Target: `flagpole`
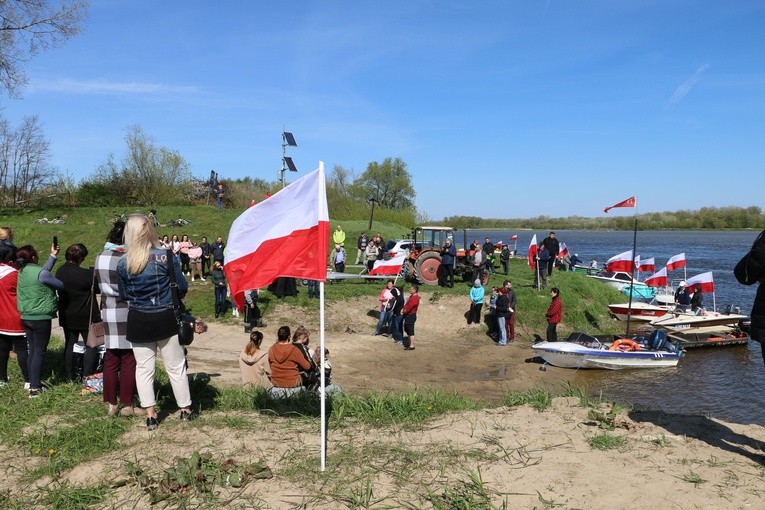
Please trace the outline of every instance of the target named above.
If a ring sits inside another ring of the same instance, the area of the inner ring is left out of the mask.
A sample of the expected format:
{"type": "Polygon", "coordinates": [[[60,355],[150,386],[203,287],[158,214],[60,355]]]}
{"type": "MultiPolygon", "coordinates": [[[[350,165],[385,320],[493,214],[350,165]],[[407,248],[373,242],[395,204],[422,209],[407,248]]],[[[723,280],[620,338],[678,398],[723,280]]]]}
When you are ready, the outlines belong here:
{"type": "Polygon", "coordinates": [[[320,408],[321,430],[321,453],[320,470],[323,472],[326,468],[326,447],[327,443],[326,418],[326,399],[325,376],[325,307],[324,281],[319,281],[320,299],[320,408]]]}
{"type": "Polygon", "coordinates": [[[636,243],[637,235],[637,206],[635,200],[635,211],[633,235],[633,250],[630,258],[631,262],[631,270],[630,275],[632,280],[630,286],[626,332],[626,336],[629,337],[630,333],[631,313],[635,280],[634,276],[635,270],[636,243]]]}

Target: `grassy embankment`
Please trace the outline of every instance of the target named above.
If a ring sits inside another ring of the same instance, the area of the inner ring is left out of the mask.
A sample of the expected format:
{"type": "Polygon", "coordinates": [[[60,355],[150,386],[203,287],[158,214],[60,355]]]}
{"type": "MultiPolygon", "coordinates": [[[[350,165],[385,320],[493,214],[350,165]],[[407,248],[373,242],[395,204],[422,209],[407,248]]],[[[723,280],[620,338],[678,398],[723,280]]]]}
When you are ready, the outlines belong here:
{"type": "MultiPolygon", "coordinates": [[[[52,388],[38,399],[29,401],[19,383],[20,374],[13,358],[8,366],[12,383],[0,390],[0,449],[5,457],[14,459],[13,468],[5,467],[7,481],[0,493],[0,508],[80,508],[110,506],[116,493],[129,487],[138,506],[150,499],[164,499],[172,505],[200,505],[215,508],[224,503],[217,490],[227,486],[233,468],[212,449],[212,458],[194,461],[206,475],[206,486],[187,481],[186,490],[175,490],[155,482],[171,464],[168,458],[154,458],[150,451],[125,467],[108,456],[137,446],[133,421],[107,418],[100,398],[79,396],[79,385],[57,383],[63,379],[62,339],[52,339],[43,375],[52,388]],[[119,473],[78,483],[57,481],[86,463],[101,458],[119,473]]],[[[359,428],[410,429],[444,413],[478,409],[484,405],[453,394],[426,390],[397,394],[349,395],[332,399],[329,425],[338,439],[328,459],[328,470],[333,482],[331,491],[323,491],[327,479],[318,475],[314,451],[300,443],[285,457],[283,465],[272,466],[274,473],[311,492],[322,491],[324,500],[353,508],[370,507],[376,467],[381,457],[393,465],[394,483],[405,485],[410,466],[436,462],[440,469],[457,469],[468,459],[489,453],[478,451],[413,451],[402,445],[399,451],[378,451],[373,446],[357,449],[352,439],[340,440],[341,431],[359,428]],[[343,483],[352,475],[354,484],[343,483]]],[[[170,429],[191,426],[205,430],[225,430],[234,433],[262,428],[264,420],[289,420],[279,428],[316,427],[316,400],[311,396],[286,403],[272,401],[259,391],[234,387],[215,387],[207,379],[192,380],[192,392],[204,418],[190,425],[167,419],[161,427],[170,429]]],[[[90,265],[108,230],[105,219],[112,211],[94,208],[69,211],[66,225],[34,225],[33,218],[56,215],[55,210],[25,214],[0,213],[0,224],[14,227],[16,245],[33,244],[44,254],[52,236],[57,235],[62,246],[81,241],[92,249],[86,265],[90,265]]],[[[580,329],[612,333],[614,325],[607,317],[604,305],[618,297],[615,292],[577,274],[555,274],[553,284],[561,288],[566,309],[563,330],[580,329]]],[[[440,508],[491,508],[487,502],[497,496],[482,484],[479,471],[470,473],[457,487],[434,487],[412,499],[411,508],[427,507],[440,508]]],[[[519,298],[519,329],[528,342],[532,333],[544,331],[544,314],[550,295],[531,289],[532,274],[522,259],[512,261],[511,274],[519,298]]],[[[197,226],[184,229],[160,228],[160,233],[187,233],[194,239],[226,234],[237,212],[200,207],[171,209],[169,217],[183,217],[195,221],[197,226]]],[[[339,300],[352,296],[377,295],[379,286],[354,282],[326,285],[327,300],[339,300]]],[[[187,301],[195,314],[208,318],[212,307],[212,292],[208,285],[192,285],[187,301]]],[[[547,389],[507,394],[506,405],[532,404],[542,411],[553,398],[547,389]]],[[[174,410],[173,396],[166,376],[160,369],[157,382],[159,409],[174,410]]],[[[466,295],[469,285],[468,281],[452,289],[424,288],[423,297],[434,301],[444,294],[466,295]]],[[[385,238],[397,238],[407,230],[399,225],[375,225],[385,238]]],[[[354,239],[367,222],[342,222],[349,239],[354,239]]],[[[290,301],[309,310],[318,305],[301,294],[290,301]]],[[[561,393],[579,396],[583,405],[592,405],[582,391],[564,387],[561,393]]],[[[238,474],[244,486],[255,477],[254,468],[238,474]]],[[[500,285],[504,276],[493,276],[491,284],[500,285]]]]}
{"type": "MultiPolygon", "coordinates": [[[[22,210],[0,209],[0,225],[9,225],[14,229],[16,245],[33,244],[44,259],[54,235],[58,236],[63,251],[70,244],[80,242],[89,247],[90,253],[82,267],[90,266],[104,242],[109,229],[108,220],[115,211],[109,208],[76,208],[67,210],[37,210],[30,213],[22,210]],[[34,224],[34,219],[67,214],[67,223],[62,225],[34,224]]],[[[624,301],[626,297],[608,287],[577,274],[556,272],[551,278],[550,285],[559,287],[564,304],[564,320],[559,329],[563,334],[575,330],[583,330],[598,333],[614,333],[616,326],[608,317],[607,303],[624,301]]],[[[160,210],[157,217],[162,221],[182,217],[196,223],[193,227],[172,228],[159,227],[160,235],[187,234],[198,243],[206,235],[211,243],[218,234],[226,238],[232,222],[242,212],[237,210],[218,210],[214,207],[196,206],[177,206],[160,210]]],[[[518,329],[528,336],[545,333],[544,313],[550,301],[549,292],[538,292],[531,288],[534,277],[524,258],[511,260],[510,273],[519,301],[518,329]]],[[[213,322],[213,291],[209,283],[195,282],[190,288],[185,303],[194,315],[213,322]]],[[[367,285],[362,281],[346,281],[325,286],[327,301],[335,301],[357,296],[377,296],[379,285],[367,285]]],[[[363,220],[341,222],[346,234],[346,244],[349,259],[356,259],[355,240],[361,231],[367,231],[368,222],[363,220]]],[[[442,295],[467,295],[470,282],[461,282],[452,289],[425,286],[421,290],[423,298],[437,301],[442,295]]],[[[374,222],[372,232],[381,232],[385,239],[406,238],[409,228],[397,224],[374,222]]],[[[285,300],[309,310],[318,308],[318,302],[307,299],[305,292],[300,292],[298,297],[285,300]]],[[[272,301],[266,295],[261,307],[267,322],[272,301]]],[[[505,275],[493,275],[488,287],[502,284],[505,275]]],[[[238,321],[228,316],[221,321],[233,323],[238,321]]],[[[331,221],[333,230],[338,223],[331,221]]],[[[64,259],[61,255],[57,268],[64,259]]]]}

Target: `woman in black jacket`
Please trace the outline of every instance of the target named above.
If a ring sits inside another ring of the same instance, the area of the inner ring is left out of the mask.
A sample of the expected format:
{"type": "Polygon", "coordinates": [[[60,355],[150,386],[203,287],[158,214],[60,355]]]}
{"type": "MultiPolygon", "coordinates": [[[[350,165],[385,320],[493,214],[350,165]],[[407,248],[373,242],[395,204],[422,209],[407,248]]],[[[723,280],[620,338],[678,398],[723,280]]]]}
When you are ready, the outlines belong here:
{"type": "Polygon", "coordinates": [[[57,270],[56,277],[64,284],[64,289],[59,291],[58,307],[59,311],[59,324],[64,329],[65,341],[65,370],[69,380],[79,381],[83,378],[95,373],[99,360],[99,348],[86,347],[85,343],[87,339],[90,320],[94,318],[97,323],[100,319],[93,289],[93,271],[80,267],[82,263],[88,254],[87,248],[82,244],[73,244],[67,248],[65,255],[66,262],[57,270]]]}
{"type": "Polygon", "coordinates": [[[756,295],[751,313],[751,325],[750,334],[751,338],[761,343],[763,359],[765,362],[765,325],[765,230],[755,240],[751,249],[738,263],[735,267],[734,274],[739,282],[746,285],[750,285],[760,282],[756,295]]]}

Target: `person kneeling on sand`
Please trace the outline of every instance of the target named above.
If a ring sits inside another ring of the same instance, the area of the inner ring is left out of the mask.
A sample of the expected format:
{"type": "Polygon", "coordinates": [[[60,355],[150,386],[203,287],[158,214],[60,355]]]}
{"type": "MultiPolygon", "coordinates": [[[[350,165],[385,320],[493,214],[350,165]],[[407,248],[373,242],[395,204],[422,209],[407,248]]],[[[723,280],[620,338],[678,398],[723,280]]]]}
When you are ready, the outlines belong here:
{"type": "Polygon", "coordinates": [[[277,333],[277,342],[268,350],[268,357],[271,373],[271,382],[275,387],[284,388],[293,388],[302,386],[302,381],[299,370],[309,371],[312,367],[311,361],[305,356],[300,348],[291,343],[290,339],[291,333],[289,326],[281,326],[277,333]]]}
{"type": "Polygon", "coordinates": [[[250,340],[241,353],[239,359],[240,370],[243,384],[267,389],[272,387],[270,368],[268,357],[268,351],[260,349],[264,335],[259,331],[253,331],[250,335],[250,340]]]}

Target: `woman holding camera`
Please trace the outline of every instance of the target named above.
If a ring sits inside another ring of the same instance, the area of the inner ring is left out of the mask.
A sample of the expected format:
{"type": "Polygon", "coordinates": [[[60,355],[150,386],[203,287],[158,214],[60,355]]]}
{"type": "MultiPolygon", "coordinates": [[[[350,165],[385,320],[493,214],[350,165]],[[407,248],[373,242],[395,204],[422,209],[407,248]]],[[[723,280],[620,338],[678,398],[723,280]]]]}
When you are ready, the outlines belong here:
{"type": "Polygon", "coordinates": [[[148,431],[158,427],[154,386],[153,388],[157,348],[161,351],[163,360],[180,413],[180,420],[194,420],[199,416],[191,410],[191,397],[187,375],[184,349],[178,342],[178,326],[173,309],[169,270],[174,270],[179,293],[185,293],[189,285],[182,273],[175,257],[159,247],[159,241],[150,220],[144,215],[131,215],[126,224],[124,234],[126,254],[117,265],[118,282],[121,299],[128,301],[127,340],[132,343],[136,364],[136,383],[142,407],[146,409],[148,431]]]}

